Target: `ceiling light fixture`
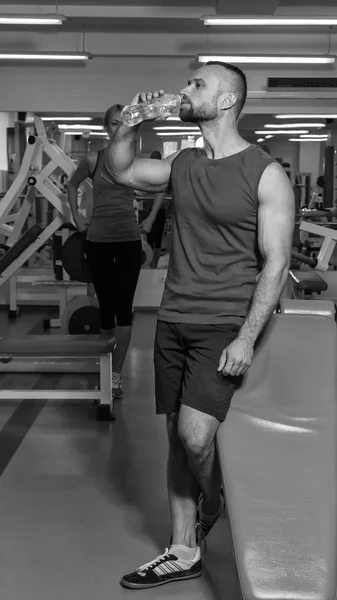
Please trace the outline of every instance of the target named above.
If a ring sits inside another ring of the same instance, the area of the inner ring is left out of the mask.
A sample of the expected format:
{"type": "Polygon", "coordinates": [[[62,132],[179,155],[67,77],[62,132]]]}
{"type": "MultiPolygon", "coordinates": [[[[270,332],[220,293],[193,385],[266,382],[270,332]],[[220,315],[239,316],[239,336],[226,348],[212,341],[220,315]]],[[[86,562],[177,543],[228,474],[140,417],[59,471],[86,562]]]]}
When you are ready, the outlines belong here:
{"type": "Polygon", "coordinates": [[[206,15],[200,18],[206,26],[332,26],[337,24],[337,20],[336,15],[329,17],[303,17],[299,16],[285,17],[276,16],[260,17],[253,16],[243,17],[230,17],[218,15],[206,15]]]}
{"type": "Polygon", "coordinates": [[[320,123],[314,122],[312,123],[302,123],[272,124],[265,124],[264,127],[267,128],[274,129],[281,128],[279,129],[285,128],[283,129],[289,128],[291,129],[299,127],[303,127],[320,128],[325,127],[325,123],[320,123]]]}
{"type": "Polygon", "coordinates": [[[103,131],[105,126],[101,125],[89,125],[73,124],[69,125],[65,124],[61,124],[57,127],[62,130],[73,130],[77,129],[82,130],[92,130],[103,131]]]}
{"type": "Polygon", "coordinates": [[[88,60],[94,57],[90,53],[54,52],[23,52],[25,51],[6,52],[0,51],[0,60],[4,61],[11,60],[16,60],[18,61],[23,60],[40,61],[38,60],[53,61],[79,61],[88,60]]]}
{"type": "Polygon", "coordinates": [[[184,132],[180,131],[176,131],[178,132],[156,132],[156,135],[161,137],[166,136],[200,136],[200,131],[191,132],[191,131],[184,132]]]}
{"type": "Polygon", "coordinates": [[[276,120],[277,119],[301,119],[299,118],[308,119],[332,119],[337,118],[337,114],[335,113],[331,113],[333,114],[283,114],[275,115],[276,120]]]}
{"type": "Polygon", "coordinates": [[[233,63],[256,64],[333,64],[337,57],[333,55],[265,55],[261,54],[257,55],[225,54],[217,54],[219,55],[211,54],[197,55],[197,60],[202,63],[205,63],[209,61],[217,61],[233,63]]]}
{"type": "Polygon", "coordinates": [[[328,134],[322,134],[318,135],[314,134],[304,134],[299,136],[302,138],[314,138],[318,139],[322,138],[324,139],[328,139],[328,134]]]}
{"type": "Polygon", "coordinates": [[[81,136],[84,134],[87,136],[95,136],[104,137],[108,138],[109,137],[107,133],[103,132],[92,131],[84,130],[79,130],[77,131],[63,131],[62,133],[66,136],[81,136]]]}
{"type": "Polygon", "coordinates": [[[261,143],[261,142],[265,141],[265,138],[259,138],[258,140],[257,138],[257,143],[261,143]]]}
{"type": "MultiPolygon", "coordinates": [[[[268,131],[269,134],[276,135],[280,135],[299,134],[304,134],[309,133],[309,130],[306,130],[296,129],[294,130],[277,130],[273,131],[269,130],[268,131]]],[[[267,134],[266,130],[259,130],[255,131],[255,134],[264,135],[266,132],[267,134]]]]}
{"type": "Polygon", "coordinates": [[[78,117],[41,117],[41,120],[44,121],[48,122],[48,121],[52,122],[57,121],[65,122],[68,121],[73,121],[77,122],[78,121],[91,121],[94,119],[91,117],[80,117],[76,116],[78,117]]]}
{"type": "Polygon", "coordinates": [[[35,14],[26,15],[2,14],[0,17],[0,25],[28,25],[26,26],[35,25],[47,26],[54,25],[62,25],[66,20],[65,16],[61,15],[55,14],[33,15],[35,14]]]}
{"type": "Polygon", "coordinates": [[[169,130],[188,131],[192,131],[199,132],[200,134],[200,129],[192,126],[191,127],[177,126],[159,126],[157,127],[153,127],[153,130],[160,131],[169,130]]]}
{"type": "Polygon", "coordinates": [[[289,141],[294,142],[322,142],[326,141],[325,139],[309,138],[305,139],[301,138],[289,138],[289,141]]]}

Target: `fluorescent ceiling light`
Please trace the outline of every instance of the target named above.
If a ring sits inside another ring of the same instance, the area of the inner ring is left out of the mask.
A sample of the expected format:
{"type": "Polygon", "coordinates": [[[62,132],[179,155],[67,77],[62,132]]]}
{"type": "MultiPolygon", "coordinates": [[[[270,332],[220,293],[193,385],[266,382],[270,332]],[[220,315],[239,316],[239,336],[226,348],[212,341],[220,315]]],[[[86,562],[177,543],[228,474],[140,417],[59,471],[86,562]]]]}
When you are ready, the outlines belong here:
{"type": "Polygon", "coordinates": [[[275,115],[276,120],[277,119],[301,119],[299,118],[308,119],[332,119],[337,118],[337,114],[331,113],[333,114],[283,114],[275,115]]]}
{"type": "Polygon", "coordinates": [[[289,141],[294,142],[322,142],[327,141],[323,139],[311,138],[304,139],[302,138],[289,138],[289,141]]]}
{"type": "Polygon", "coordinates": [[[180,121],[182,120],[178,117],[170,116],[172,117],[169,117],[165,120],[170,121],[180,121]]]}
{"type": "MultiPolygon", "coordinates": [[[[304,130],[297,129],[293,130],[277,130],[273,131],[269,130],[268,133],[273,135],[277,135],[279,134],[281,135],[286,134],[284,135],[293,134],[304,134],[309,133],[309,130],[304,130]]],[[[265,131],[267,130],[258,130],[254,132],[256,133],[255,134],[263,135],[268,132],[265,131]]]]}
{"type": "Polygon", "coordinates": [[[305,127],[318,128],[325,127],[325,123],[318,123],[312,122],[314,123],[306,123],[280,124],[267,124],[263,126],[266,128],[274,129],[281,128],[279,129],[286,128],[290,128],[305,127]]]}
{"type": "Polygon", "coordinates": [[[326,134],[322,134],[318,135],[314,134],[304,134],[299,136],[302,138],[314,138],[321,139],[319,138],[328,139],[328,135],[326,134]]]}
{"type": "Polygon", "coordinates": [[[334,64],[336,57],[332,55],[261,55],[263,54],[255,55],[241,55],[239,54],[235,55],[220,54],[216,55],[196,55],[199,62],[204,63],[210,61],[219,61],[232,63],[259,64],[334,64]]]}
{"type": "Polygon", "coordinates": [[[273,135],[268,135],[264,138],[266,139],[270,139],[274,137],[273,135]]]}
{"type": "Polygon", "coordinates": [[[192,126],[191,127],[177,126],[160,126],[156,127],[153,127],[154,130],[159,130],[163,131],[164,130],[168,130],[191,131],[195,131],[200,133],[200,129],[192,126]]]}
{"type": "Polygon", "coordinates": [[[92,59],[92,55],[88,53],[75,53],[48,52],[43,53],[39,52],[6,52],[0,51],[0,60],[37,60],[60,61],[78,61],[92,59]]]}
{"type": "Polygon", "coordinates": [[[75,130],[73,129],[86,130],[94,130],[101,131],[105,130],[103,125],[85,125],[77,124],[69,125],[65,124],[61,124],[58,126],[60,130],[64,129],[66,130],[70,129],[75,130]]]}
{"type": "Polygon", "coordinates": [[[85,133],[86,135],[93,136],[97,136],[104,137],[108,138],[109,136],[105,132],[101,132],[89,131],[77,130],[79,131],[65,131],[63,132],[65,136],[80,136],[85,133]]]}
{"type": "Polygon", "coordinates": [[[337,24],[337,20],[336,16],[326,17],[302,17],[298,16],[294,17],[281,17],[277,16],[259,17],[254,16],[244,17],[233,17],[221,16],[207,15],[200,18],[202,19],[207,26],[258,26],[299,26],[303,25],[308,26],[331,26],[337,24]]]}
{"type": "Polygon", "coordinates": [[[67,121],[91,121],[93,120],[92,117],[42,117],[40,118],[44,121],[49,121],[53,122],[56,121],[60,121],[64,122],[67,121]]]}
{"type": "Polygon", "coordinates": [[[265,139],[263,138],[259,138],[258,140],[257,138],[257,143],[259,143],[265,141],[265,139]]]}
{"type": "Polygon", "coordinates": [[[156,133],[157,136],[195,136],[199,135],[200,137],[200,131],[190,132],[187,131],[186,133],[181,131],[176,131],[178,132],[170,132],[156,133]]]}
{"type": "Polygon", "coordinates": [[[66,18],[62,15],[54,14],[36,15],[32,14],[28,15],[6,15],[2,14],[0,17],[0,25],[42,25],[40,26],[49,25],[62,25],[66,18]]]}

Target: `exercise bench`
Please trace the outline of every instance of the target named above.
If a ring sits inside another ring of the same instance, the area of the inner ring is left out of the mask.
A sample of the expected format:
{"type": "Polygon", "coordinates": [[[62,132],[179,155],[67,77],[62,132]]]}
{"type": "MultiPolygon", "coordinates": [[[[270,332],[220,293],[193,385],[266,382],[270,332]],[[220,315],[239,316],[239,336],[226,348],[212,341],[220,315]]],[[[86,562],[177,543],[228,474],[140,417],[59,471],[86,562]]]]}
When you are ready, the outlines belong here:
{"type": "Polygon", "coordinates": [[[337,414],[336,360],[337,334],[334,302],[281,300],[279,314],[274,314],[257,343],[252,364],[233,398],[226,420],[220,425],[217,435],[218,450],[239,581],[244,600],[335,600],[337,585],[337,414]]]}
{"type": "Polygon", "coordinates": [[[115,339],[108,336],[94,335],[30,335],[21,339],[9,338],[0,338],[0,362],[9,363],[18,358],[45,358],[59,360],[66,358],[72,359],[91,358],[99,358],[100,364],[100,390],[31,390],[11,390],[5,389],[0,391],[0,399],[40,399],[44,398],[53,399],[90,399],[96,401],[96,416],[99,421],[108,420],[115,421],[114,404],[112,393],[112,355],[115,344],[115,339]]]}

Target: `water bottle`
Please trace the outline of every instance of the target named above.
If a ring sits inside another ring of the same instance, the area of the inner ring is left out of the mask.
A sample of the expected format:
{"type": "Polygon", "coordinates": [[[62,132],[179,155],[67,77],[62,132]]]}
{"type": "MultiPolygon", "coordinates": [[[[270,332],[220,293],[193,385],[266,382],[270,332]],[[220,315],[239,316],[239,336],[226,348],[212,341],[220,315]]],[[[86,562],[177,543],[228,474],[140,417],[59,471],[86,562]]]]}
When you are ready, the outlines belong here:
{"type": "Polygon", "coordinates": [[[122,123],[130,127],[134,126],[145,120],[151,120],[162,116],[168,112],[173,112],[176,108],[180,106],[181,100],[181,95],[165,94],[156,99],[138,104],[125,106],[121,113],[122,123]]]}

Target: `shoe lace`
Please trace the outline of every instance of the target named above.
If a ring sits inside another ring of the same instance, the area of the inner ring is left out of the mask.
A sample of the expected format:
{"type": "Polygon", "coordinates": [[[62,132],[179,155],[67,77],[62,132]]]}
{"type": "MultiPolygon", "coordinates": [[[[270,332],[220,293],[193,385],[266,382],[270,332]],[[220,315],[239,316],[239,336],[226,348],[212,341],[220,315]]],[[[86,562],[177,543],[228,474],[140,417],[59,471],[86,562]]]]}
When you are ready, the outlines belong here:
{"type": "Polygon", "coordinates": [[[167,558],[169,554],[169,550],[167,547],[164,554],[160,555],[155,559],[139,567],[138,571],[145,571],[151,569],[153,569],[161,564],[166,561],[167,558]]]}

